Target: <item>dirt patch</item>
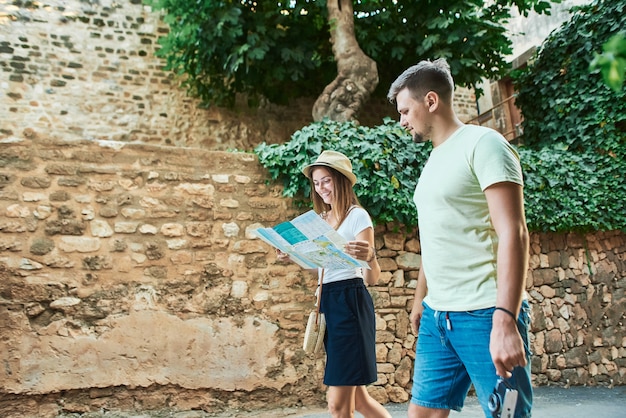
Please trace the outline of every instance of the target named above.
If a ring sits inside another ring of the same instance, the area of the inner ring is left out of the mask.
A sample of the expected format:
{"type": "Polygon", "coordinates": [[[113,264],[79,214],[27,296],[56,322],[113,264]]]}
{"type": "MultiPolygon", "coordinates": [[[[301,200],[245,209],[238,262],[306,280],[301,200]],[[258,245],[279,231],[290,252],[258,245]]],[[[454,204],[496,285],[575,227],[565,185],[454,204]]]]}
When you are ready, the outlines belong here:
{"type": "Polygon", "coordinates": [[[248,410],[234,409],[214,413],[202,411],[178,411],[168,410],[146,411],[118,412],[111,411],[99,413],[93,412],[82,414],[75,413],[58,415],[54,418],[298,418],[307,416],[313,414],[320,414],[324,413],[328,410],[321,405],[318,407],[295,407],[270,409],[248,410]]]}

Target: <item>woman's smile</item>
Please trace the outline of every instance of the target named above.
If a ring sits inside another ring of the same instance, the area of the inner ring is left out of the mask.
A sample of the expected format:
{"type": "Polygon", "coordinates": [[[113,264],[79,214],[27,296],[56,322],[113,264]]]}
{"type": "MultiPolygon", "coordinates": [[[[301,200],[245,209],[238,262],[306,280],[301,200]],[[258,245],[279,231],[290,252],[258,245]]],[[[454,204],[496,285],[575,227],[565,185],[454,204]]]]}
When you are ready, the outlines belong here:
{"type": "Polygon", "coordinates": [[[333,190],[334,185],[329,171],[325,167],[320,167],[313,172],[313,181],[316,193],[323,199],[324,203],[331,205],[334,197],[333,190]]]}

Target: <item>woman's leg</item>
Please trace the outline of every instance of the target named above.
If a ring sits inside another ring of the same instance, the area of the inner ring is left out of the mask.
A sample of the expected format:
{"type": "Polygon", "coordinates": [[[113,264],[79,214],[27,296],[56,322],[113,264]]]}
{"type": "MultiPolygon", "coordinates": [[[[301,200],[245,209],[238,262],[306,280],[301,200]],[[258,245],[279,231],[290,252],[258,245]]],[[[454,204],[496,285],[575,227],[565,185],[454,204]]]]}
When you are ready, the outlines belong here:
{"type": "Polygon", "coordinates": [[[355,392],[355,409],[366,418],[392,418],[389,413],[382,405],[369,395],[365,386],[357,386],[355,392]]]}
{"type": "Polygon", "coordinates": [[[449,417],[450,411],[449,409],[438,409],[430,408],[419,406],[410,402],[408,410],[408,418],[445,418],[449,417]]]}
{"type": "Polygon", "coordinates": [[[329,411],[333,418],[354,418],[355,402],[355,386],[329,386],[327,394],[327,399],[329,411]]]}

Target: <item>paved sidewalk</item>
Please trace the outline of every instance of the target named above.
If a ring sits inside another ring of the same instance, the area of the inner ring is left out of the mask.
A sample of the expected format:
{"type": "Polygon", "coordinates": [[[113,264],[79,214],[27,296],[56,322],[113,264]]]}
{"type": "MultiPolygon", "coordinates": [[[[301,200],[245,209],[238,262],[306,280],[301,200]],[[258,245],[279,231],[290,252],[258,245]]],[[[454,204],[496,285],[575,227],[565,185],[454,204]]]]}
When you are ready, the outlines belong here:
{"type": "MultiPolygon", "coordinates": [[[[601,387],[572,387],[568,389],[557,387],[543,387],[535,388],[534,395],[533,418],[626,418],[626,386],[620,386],[612,389],[601,387]]],[[[449,418],[484,418],[484,415],[475,397],[468,397],[461,413],[452,411],[449,418]]],[[[406,418],[408,405],[404,404],[390,404],[385,406],[394,418],[406,418]]],[[[301,418],[329,418],[328,412],[320,411],[315,413],[307,413],[295,416],[301,418]]],[[[355,414],[355,417],[362,418],[361,414],[355,414]]]]}

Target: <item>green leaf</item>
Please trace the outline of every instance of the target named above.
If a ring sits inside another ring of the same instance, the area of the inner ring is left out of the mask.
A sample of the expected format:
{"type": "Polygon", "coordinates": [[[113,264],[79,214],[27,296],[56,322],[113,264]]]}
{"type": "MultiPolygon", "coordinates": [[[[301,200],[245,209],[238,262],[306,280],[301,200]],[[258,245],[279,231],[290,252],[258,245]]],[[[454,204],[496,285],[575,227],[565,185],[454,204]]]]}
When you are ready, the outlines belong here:
{"type": "MultiPolygon", "coordinates": [[[[285,2],[269,0],[244,1],[190,0],[143,0],[157,10],[164,10],[164,19],[170,30],[159,42],[162,46],[156,54],[167,59],[167,68],[180,75],[187,75],[184,82],[190,94],[199,97],[205,105],[229,106],[233,104],[235,95],[244,94],[256,98],[262,97],[271,103],[285,104],[294,98],[318,96],[323,86],[329,85],[338,73],[329,35],[330,27],[325,0],[296,0],[285,2]]],[[[523,13],[534,8],[540,14],[548,11],[549,2],[538,0],[502,0],[487,3],[476,0],[449,0],[443,3],[426,0],[369,0],[353,2],[355,21],[355,35],[360,46],[377,64],[380,88],[372,94],[381,97],[402,68],[406,68],[421,59],[443,57],[449,60],[456,82],[462,86],[472,86],[487,78],[500,78],[508,69],[507,56],[511,51],[511,43],[504,28],[514,6],[523,13]]]]}
{"type": "Polygon", "coordinates": [[[426,144],[415,144],[410,136],[397,122],[387,118],[380,127],[366,127],[351,123],[340,123],[327,120],[309,125],[294,133],[288,143],[277,145],[260,144],[255,149],[261,163],[267,168],[273,179],[283,182],[285,196],[296,197],[308,197],[310,192],[309,182],[300,171],[303,166],[313,161],[323,150],[330,149],[342,152],[351,157],[353,169],[359,180],[354,189],[361,202],[369,211],[376,222],[397,221],[413,227],[416,223],[416,213],[412,198],[417,179],[431,147],[426,144]]]}

